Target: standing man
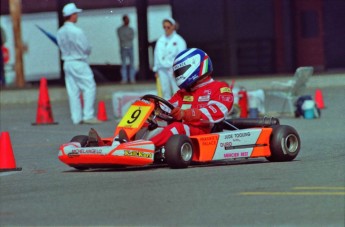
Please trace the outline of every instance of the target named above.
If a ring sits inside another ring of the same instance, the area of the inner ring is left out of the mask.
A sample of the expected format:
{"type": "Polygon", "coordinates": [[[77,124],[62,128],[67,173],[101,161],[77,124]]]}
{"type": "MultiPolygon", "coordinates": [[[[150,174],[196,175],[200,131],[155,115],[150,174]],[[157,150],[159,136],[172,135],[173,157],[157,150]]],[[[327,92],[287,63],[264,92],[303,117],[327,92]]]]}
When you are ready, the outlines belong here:
{"type": "Polygon", "coordinates": [[[175,79],[173,75],[173,70],[172,68],[174,59],[177,55],[177,54],[186,49],[186,43],[184,39],[180,35],[176,33],[176,21],[172,18],[167,18],[163,20],[163,27],[165,34],[160,37],[157,41],[154,52],[154,65],[153,69],[157,81],[157,85],[158,95],[167,100],[169,100],[171,97],[179,88],[177,87],[175,79]]]}
{"type": "Polygon", "coordinates": [[[78,19],[78,13],[82,12],[82,10],[76,7],[75,3],[69,3],[64,6],[62,11],[65,21],[63,26],[58,30],[57,37],[58,44],[61,52],[62,59],[64,62],[63,67],[65,74],[65,81],[67,93],[69,98],[69,102],[71,117],[73,124],[82,124],[80,123],[93,124],[100,123],[100,121],[95,118],[95,112],[94,108],[96,92],[96,85],[93,73],[87,62],[87,59],[91,52],[91,48],[83,31],[75,25],[78,19]],[[80,97],[81,93],[83,96],[84,105],[82,105],[80,97]]]}
{"type": "Polygon", "coordinates": [[[119,37],[121,61],[122,61],[121,74],[122,77],[121,84],[124,84],[128,82],[128,81],[127,58],[129,61],[129,75],[130,83],[134,84],[135,83],[136,83],[135,77],[134,60],[133,52],[133,48],[134,30],[129,25],[130,20],[128,16],[124,15],[122,19],[123,21],[123,25],[118,28],[117,31],[118,37],[119,37]]]}

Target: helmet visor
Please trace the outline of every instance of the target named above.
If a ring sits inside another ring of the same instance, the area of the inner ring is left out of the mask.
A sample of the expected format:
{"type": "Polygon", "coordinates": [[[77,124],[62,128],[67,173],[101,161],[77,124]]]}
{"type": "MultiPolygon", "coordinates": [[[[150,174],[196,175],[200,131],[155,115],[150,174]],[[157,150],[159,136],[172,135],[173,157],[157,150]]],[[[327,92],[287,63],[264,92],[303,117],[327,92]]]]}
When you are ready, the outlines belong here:
{"type": "Polygon", "coordinates": [[[175,70],[174,71],[174,76],[177,77],[178,77],[184,74],[191,66],[192,65],[186,65],[182,67],[175,70]]]}

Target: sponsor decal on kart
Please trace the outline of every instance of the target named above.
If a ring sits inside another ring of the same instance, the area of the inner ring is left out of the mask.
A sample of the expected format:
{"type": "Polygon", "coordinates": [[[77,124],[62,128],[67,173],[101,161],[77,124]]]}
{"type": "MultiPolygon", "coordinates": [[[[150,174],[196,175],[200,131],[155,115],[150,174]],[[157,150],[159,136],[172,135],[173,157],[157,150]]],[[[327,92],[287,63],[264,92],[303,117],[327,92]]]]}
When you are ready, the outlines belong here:
{"type": "Polygon", "coordinates": [[[93,154],[91,155],[98,154],[102,154],[102,149],[92,148],[81,148],[79,149],[72,149],[71,152],[68,153],[68,156],[73,156],[86,155],[93,154]]]}
{"type": "Polygon", "coordinates": [[[239,158],[250,157],[251,153],[252,153],[253,149],[250,145],[254,146],[262,130],[260,129],[250,129],[246,130],[241,130],[241,132],[231,131],[219,132],[219,140],[218,144],[213,160],[220,160],[228,158],[239,158]]]}
{"type": "Polygon", "coordinates": [[[131,156],[147,158],[153,159],[153,155],[155,151],[155,149],[154,144],[150,141],[140,140],[136,140],[138,141],[134,141],[124,144],[122,144],[110,152],[109,154],[115,156],[131,156]],[[146,155],[146,154],[150,154],[151,155],[146,155]]]}
{"type": "Polygon", "coordinates": [[[232,139],[237,138],[250,136],[251,135],[250,132],[240,132],[242,133],[238,133],[225,135],[224,139],[232,139]]]}
{"type": "Polygon", "coordinates": [[[152,159],[153,157],[153,153],[144,152],[131,150],[124,150],[124,156],[130,156],[144,158],[148,158],[152,159]]]}
{"type": "Polygon", "coordinates": [[[76,157],[82,155],[101,155],[103,156],[108,154],[117,146],[112,146],[94,147],[79,147],[75,146],[71,143],[72,144],[68,144],[64,147],[60,148],[59,156],[66,155],[69,157],[76,157]]]}
{"type": "Polygon", "coordinates": [[[224,158],[238,158],[249,157],[249,152],[232,152],[228,153],[224,153],[224,158]]]}
{"type": "Polygon", "coordinates": [[[200,138],[201,145],[204,146],[212,146],[216,145],[218,137],[216,136],[211,135],[211,136],[204,137],[200,138]]]}
{"type": "Polygon", "coordinates": [[[228,150],[234,148],[232,146],[232,142],[220,142],[220,147],[224,147],[225,150],[228,150]]]}

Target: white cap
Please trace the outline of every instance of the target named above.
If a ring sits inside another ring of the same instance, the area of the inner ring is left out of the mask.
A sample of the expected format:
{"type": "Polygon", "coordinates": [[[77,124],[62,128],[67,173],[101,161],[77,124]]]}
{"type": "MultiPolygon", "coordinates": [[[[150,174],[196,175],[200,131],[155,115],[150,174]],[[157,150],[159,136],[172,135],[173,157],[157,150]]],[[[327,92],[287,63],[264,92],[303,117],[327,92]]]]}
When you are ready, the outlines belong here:
{"type": "Polygon", "coordinates": [[[176,23],[174,19],[170,17],[167,17],[166,19],[165,17],[163,21],[168,21],[173,25],[177,24],[176,23]]]}
{"type": "Polygon", "coordinates": [[[63,11],[63,16],[66,17],[71,15],[75,13],[79,13],[82,12],[82,9],[77,8],[75,4],[76,3],[70,3],[66,4],[63,8],[62,13],[63,11]]]}

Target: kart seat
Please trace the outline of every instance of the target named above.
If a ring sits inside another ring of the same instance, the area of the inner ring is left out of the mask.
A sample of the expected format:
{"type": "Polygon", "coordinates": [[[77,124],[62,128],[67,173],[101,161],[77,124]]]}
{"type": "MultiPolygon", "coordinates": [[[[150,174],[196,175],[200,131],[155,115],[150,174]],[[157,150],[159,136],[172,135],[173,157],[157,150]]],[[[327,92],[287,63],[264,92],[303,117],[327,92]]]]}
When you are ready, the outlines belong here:
{"type": "Polygon", "coordinates": [[[222,121],[214,124],[214,125],[211,130],[211,134],[212,133],[222,132],[224,128],[224,124],[225,124],[224,122],[225,120],[222,121]]]}

